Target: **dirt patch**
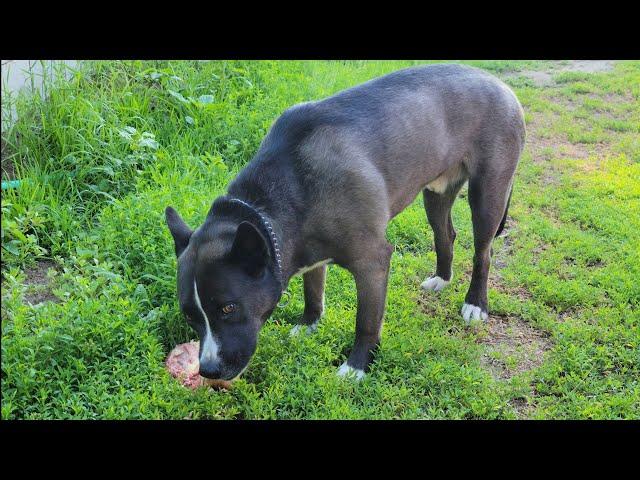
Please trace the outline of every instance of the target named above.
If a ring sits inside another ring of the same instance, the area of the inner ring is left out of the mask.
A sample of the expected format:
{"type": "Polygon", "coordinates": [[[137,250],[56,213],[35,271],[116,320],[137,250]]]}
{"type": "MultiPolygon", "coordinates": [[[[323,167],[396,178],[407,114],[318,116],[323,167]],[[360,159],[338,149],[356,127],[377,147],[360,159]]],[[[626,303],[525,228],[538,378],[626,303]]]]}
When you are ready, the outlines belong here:
{"type": "Polygon", "coordinates": [[[550,127],[555,117],[533,111],[530,120],[527,124],[527,138],[525,147],[531,155],[531,160],[534,164],[546,166],[540,175],[540,184],[544,186],[558,186],[560,174],[554,162],[565,160],[584,160],[585,165],[592,163],[598,159],[607,156],[610,147],[604,142],[592,143],[572,143],[564,133],[550,133],[550,127]]]}
{"type": "Polygon", "coordinates": [[[531,153],[533,162],[538,164],[542,163],[546,163],[554,159],[586,159],[592,156],[603,156],[606,152],[607,145],[603,143],[594,143],[590,144],[580,143],[571,143],[565,138],[559,136],[552,138],[531,138],[527,146],[531,153]]]}
{"type": "Polygon", "coordinates": [[[529,70],[514,72],[508,72],[502,76],[506,79],[520,77],[529,78],[536,87],[547,87],[555,85],[554,75],[563,72],[572,72],[597,73],[611,71],[614,67],[616,61],[606,60],[572,60],[567,63],[558,61],[553,64],[549,70],[529,70]]]}
{"type": "Polygon", "coordinates": [[[592,99],[599,99],[603,101],[608,104],[615,103],[619,103],[628,104],[635,101],[634,97],[630,90],[623,93],[606,92],[604,93],[591,93],[587,96],[592,99]]]}
{"type": "Polygon", "coordinates": [[[545,333],[533,327],[518,317],[490,315],[488,321],[480,326],[476,341],[484,346],[484,352],[481,358],[481,364],[497,379],[506,380],[518,374],[535,368],[542,364],[545,352],[551,348],[551,342],[545,333]]]}
{"type": "Polygon", "coordinates": [[[506,287],[502,282],[502,278],[498,268],[494,269],[490,269],[487,285],[489,290],[499,291],[504,294],[519,299],[522,303],[533,299],[532,294],[528,290],[523,287],[519,286],[506,287]]]}
{"type": "Polygon", "coordinates": [[[495,248],[495,242],[492,248],[492,260],[495,267],[499,269],[505,268],[513,248],[513,242],[511,236],[512,230],[515,226],[515,222],[508,214],[503,231],[499,237],[503,239],[502,247],[498,249],[495,248]]]}
{"type": "Polygon", "coordinates": [[[55,297],[51,291],[50,279],[47,275],[49,268],[55,268],[54,262],[47,260],[43,260],[38,262],[35,266],[29,269],[25,270],[26,279],[24,284],[26,288],[24,296],[24,300],[32,305],[36,305],[48,301],[57,301],[57,297],[55,297]]]}
{"type": "Polygon", "coordinates": [[[561,67],[559,71],[567,71],[591,73],[605,72],[613,70],[614,66],[616,62],[611,60],[571,60],[568,64],[561,67]]]}
{"type": "Polygon", "coordinates": [[[543,71],[520,71],[522,72],[513,73],[507,76],[507,78],[512,77],[518,76],[522,76],[527,78],[531,80],[535,86],[540,87],[545,87],[550,86],[555,84],[553,77],[550,73],[543,71]]]}
{"type": "Polygon", "coordinates": [[[526,399],[522,398],[515,398],[508,402],[514,409],[516,413],[517,419],[525,419],[529,418],[535,409],[535,406],[527,401],[526,399]]]}
{"type": "Polygon", "coordinates": [[[562,107],[564,111],[573,112],[584,104],[584,98],[598,99],[602,97],[600,97],[594,94],[584,94],[584,97],[580,98],[567,96],[560,93],[556,90],[551,90],[551,93],[546,98],[556,106],[562,107]]]}
{"type": "Polygon", "coordinates": [[[438,302],[438,297],[432,293],[434,292],[426,292],[420,288],[419,294],[417,298],[417,302],[422,312],[428,316],[433,317],[444,314],[443,309],[442,302],[438,302]]]}
{"type": "Polygon", "coordinates": [[[0,141],[0,158],[1,176],[2,180],[11,180],[15,179],[15,171],[12,160],[7,159],[8,153],[4,139],[3,137],[0,141]]]}

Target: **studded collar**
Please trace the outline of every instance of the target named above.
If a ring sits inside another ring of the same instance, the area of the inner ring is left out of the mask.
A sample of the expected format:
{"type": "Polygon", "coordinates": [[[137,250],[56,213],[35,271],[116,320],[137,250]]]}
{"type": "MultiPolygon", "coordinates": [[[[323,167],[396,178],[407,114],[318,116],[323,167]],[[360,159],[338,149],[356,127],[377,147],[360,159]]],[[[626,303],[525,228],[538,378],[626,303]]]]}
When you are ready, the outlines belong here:
{"type": "Polygon", "coordinates": [[[276,263],[277,270],[276,275],[281,287],[280,289],[282,293],[283,288],[282,267],[281,254],[277,236],[268,218],[255,207],[243,200],[236,198],[228,198],[227,201],[231,203],[237,203],[242,205],[254,213],[260,220],[264,229],[268,234],[270,244],[276,263]]]}

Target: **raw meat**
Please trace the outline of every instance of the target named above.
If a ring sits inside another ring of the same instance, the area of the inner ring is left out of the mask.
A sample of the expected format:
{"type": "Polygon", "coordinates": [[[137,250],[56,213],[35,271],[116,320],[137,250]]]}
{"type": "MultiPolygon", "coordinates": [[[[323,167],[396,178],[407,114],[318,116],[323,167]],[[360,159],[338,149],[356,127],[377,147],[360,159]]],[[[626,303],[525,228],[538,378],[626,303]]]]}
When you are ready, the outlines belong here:
{"type": "Polygon", "coordinates": [[[202,386],[207,386],[219,389],[225,389],[227,390],[231,388],[231,381],[208,379],[199,375],[199,362],[198,358],[199,348],[198,342],[194,341],[177,345],[170,353],[166,360],[166,367],[171,375],[179,380],[186,387],[192,389],[202,386]]]}

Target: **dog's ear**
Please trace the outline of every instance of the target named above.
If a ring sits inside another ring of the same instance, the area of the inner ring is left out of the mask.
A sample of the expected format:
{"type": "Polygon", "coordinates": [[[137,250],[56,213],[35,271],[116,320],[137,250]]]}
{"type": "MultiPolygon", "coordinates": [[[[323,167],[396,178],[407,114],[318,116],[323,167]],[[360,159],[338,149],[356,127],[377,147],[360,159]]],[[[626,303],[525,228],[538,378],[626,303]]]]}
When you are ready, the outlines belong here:
{"type": "Polygon", "coordinates": [[[231,256],[239,262],[243,264],[249,273],[256,276],[263,272],[270,256],[267,242],[263,236],[253,224],[244,220],[238,227],[236,233],[231,251],[231,256]]]}
{"type": "Polygon", "coordinates": [[[188,246],[189,240],[193,232],[182,219],[175,209],[169,206],[165,210],[165,216],[167,225],[174,239],[176,256],[178,257],[184,250],[188,246]]]}

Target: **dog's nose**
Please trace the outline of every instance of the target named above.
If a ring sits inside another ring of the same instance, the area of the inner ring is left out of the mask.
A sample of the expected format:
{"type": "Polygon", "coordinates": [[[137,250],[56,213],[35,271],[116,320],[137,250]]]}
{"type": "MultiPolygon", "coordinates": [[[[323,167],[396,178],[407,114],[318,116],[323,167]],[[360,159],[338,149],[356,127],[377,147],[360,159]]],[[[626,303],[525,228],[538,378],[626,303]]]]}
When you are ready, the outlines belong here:
{"type": "Polygon", "coordinates": [[[220,379],[222,371],[221,367],[220,362],[216,361],[205,361],[200,363],[199,368],[199,374],[204,377],[211,379],[220,379]]]}

